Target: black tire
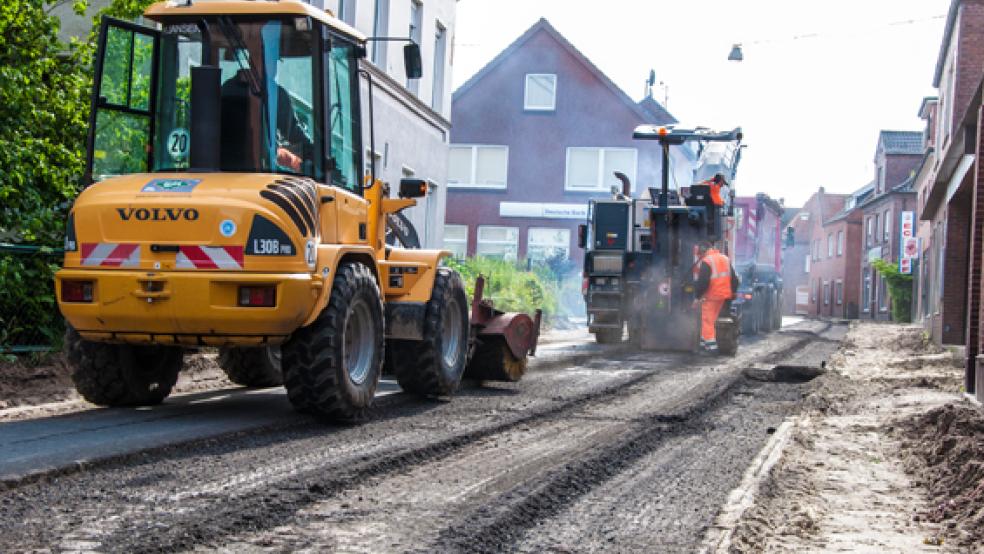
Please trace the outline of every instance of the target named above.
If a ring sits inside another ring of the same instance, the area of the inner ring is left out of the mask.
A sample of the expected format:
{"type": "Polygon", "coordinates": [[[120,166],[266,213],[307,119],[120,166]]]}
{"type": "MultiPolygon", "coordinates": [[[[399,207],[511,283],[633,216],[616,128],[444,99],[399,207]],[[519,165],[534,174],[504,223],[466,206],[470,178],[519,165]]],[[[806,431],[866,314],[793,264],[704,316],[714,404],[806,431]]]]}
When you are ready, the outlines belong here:
{"type": "Polygon", "coordinates": [[[365,417],[371,405],[379,381],[384,352],[384,323],[383,306],[379,287],[372,272],[362,263],[341,263],[335,275],[329,303],[313,323],[294,332],[281,347],[284,381],[290,402],[299,411],[337,420],[357,420],[365,417]]]}
{"type": "Polygon", "coordinates": [[[719,355],[728,356],[735,356],[737,352],[739,339],[738,327],[732,320],[719,320],[716,323],[716,337],[719,355]]]}
{"type": "Polygon", "coordinates": [[[281,353],[279,346],[271,346],[267,347],[224,347],[219,350],[219,365],[233,383],[248,387],[269,387],[278,386],[283,384],[281,353]]]}
{"type": "MultiPolygon", "coordinates": [[[[760,327],[760,318],[759,309],[753,309],[749,310],[743,310],[742,313],[741,330],[743,335],[753,336],[758,334],[760,327]]],[[[745,307],[750,307],[747,303],[745,307]]]]}
{"type": "Polygon", "coordinates": [[[79,394],[89,402],[104,406],[143,406],[159,404],[170,394],[183,364],[183,351],[178,347],[151,345],[109,344],[84,340],[70,325],[66,331],[65,340],[66,356],[72,371],[72,378],[79,394]]]}
{"type": "Polygon", "coordinates": [[[773,324],[772,326],[773,330],[779,330],[782,326],[782,315],[783,309],[782,302],[783,296],[781,290],[777,290],[774,297],[773,312],[772,316],[773,320],[773,324]]]}
{"type": "Polygon", "coordinates": [[[600,329],[594,332],[597,344],[612,344],[621,343],[623,339],[623,329],[619,328],[620,329],[600,329]]]}
{"type": "Polygon", "coordinates": [[[392,340],[395,377],[404,391],[424,396],[446,396],[452,394],[459,386],[468,358],[468,343],[470,327],[466,292],[459,273],[447,268],[439,268],[435,280],[431,297],[426,307],[422,341],[392,340]]]}

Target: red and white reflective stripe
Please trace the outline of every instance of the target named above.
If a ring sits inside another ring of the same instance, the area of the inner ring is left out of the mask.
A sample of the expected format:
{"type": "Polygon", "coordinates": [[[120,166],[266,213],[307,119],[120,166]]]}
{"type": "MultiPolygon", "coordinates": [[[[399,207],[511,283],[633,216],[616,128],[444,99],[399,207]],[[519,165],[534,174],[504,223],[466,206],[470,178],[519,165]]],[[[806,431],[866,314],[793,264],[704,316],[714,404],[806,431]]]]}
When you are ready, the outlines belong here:
{"type": "Polygon", "coordinates": [[[80,248],[82,266],[113,267],[138,267],[140,262],[140,251],[139,244],[93,243],[81,243],[80,248]]]}
{"type": "Polygon", "coordinates": [[[220,246],[216,247],[202,246],[180,246],[179,252],[177,253],[175,267],[179,269],[210,269],[239,270],[243,269],[244,259],[244,250],[242,246],[220,246]]]}

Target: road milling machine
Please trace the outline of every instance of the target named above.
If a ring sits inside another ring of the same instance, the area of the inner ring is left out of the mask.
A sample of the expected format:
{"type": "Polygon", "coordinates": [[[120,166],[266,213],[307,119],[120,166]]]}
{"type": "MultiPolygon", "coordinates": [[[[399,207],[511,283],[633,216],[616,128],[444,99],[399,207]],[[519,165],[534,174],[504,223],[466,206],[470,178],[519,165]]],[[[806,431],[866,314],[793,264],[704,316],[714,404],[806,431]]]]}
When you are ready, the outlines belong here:
{"type": "MultiPolygon", "coordinates": [[[[612,199],[594,200],[589,203],[588,222],[579,228],[579,243],[585,250],[583,293],[586,301],[589,329],[600,343],[621,342],[627,328],[630,341],[647,350],[696,350],[699,344],[700,310],[694,294],[700,261],[698,249],[701,242],[712,241],[728,256],[734,242],[733,207],[735,174],[741,151],[742,130],[715,132],[704,128],[686,129],[681,127],[644,125],[635,129],[634,139],[657,141],[662,153],[661,188],[651,187],[638,198],[631,197],[631,183],[623,174],[615,174],[623,185],[621,191],[614,190],[612,199]],[[693,185],[679,190],[670,189],[670,147],[696,144],[698,151],[698,162],[693,185]],[[718,175],[724,178],[723,206],[714,202],[708,179],[718,175]]],[[[739,322],[728,303],[717,321],[717,340],[721,354],[733,355],[737,349],[739,322]]]]}
{"type": "MultiPolygon", "coordinates": [[[[374,150],[371,74],[358,68],[369,41],[393,39],[366,37],[325,11],[299,1],[183,0],[155,3],[143,14],[152,27],[107,18],[102,21],[96,57],[84,189],[68,215],[64,267],[54,279],[59,306],[67,321],[66,349],[76,385],[83,398],[100,405],[146,405],[160,402],[172,391],[187,348],[220,347],[220,364],[234,382],[249,386],[285,385],[290,402],[297,410],[336,419],[358,419],[370,406],[385,362],[405,391],[430,397],[453,394],[466,372],[481,379],[519,380],[539,334],[539,315],[503,314],[481,297],[481,285],[469,302],[460,275],[440,263],[451,252],[396,247],[387,243],[387,222],[406,221],[397,215],[427,192],[425,180],[403,179],[395,199],[376,177],[373,160],[365,176],[363,154],[374,150]]],[[[408,77],[421,77],[420,47],[410,42],[403,52],[408,77]]],[[[406,241],[406,229],[396,229],[396,238],[406,241]]]]}

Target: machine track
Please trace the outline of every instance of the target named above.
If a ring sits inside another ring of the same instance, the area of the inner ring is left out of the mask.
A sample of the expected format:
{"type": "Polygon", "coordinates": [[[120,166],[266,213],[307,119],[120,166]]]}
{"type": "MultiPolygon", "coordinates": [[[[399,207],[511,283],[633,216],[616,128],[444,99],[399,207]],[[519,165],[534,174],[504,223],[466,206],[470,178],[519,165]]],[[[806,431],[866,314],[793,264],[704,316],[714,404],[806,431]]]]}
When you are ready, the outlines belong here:
{"type": "MultiPolygon", "coordinates": [[[[223,550],[304,548],[375,551],[447,551],[544,550],[564,545],[571,536],[569,518],[589,514],[592,521],[579,523],[604,536],[602,522],[611,520],[596,511],[617,508],[593,496],[607,487],[622,486],[620,494],[645,486],[619,484],[626,476],[651,471],[650,460],[703,437],[723,433],[722,421],[735,420],[735,429],[771,423],[794,405],[800,385],[751,383],[740,372],[766,358],[788,356],[807,347],[818,336],[776,333],[747,347],[735,360],[630,352],[611,359],[595,359],[576,367],[532,373],[523,383],[463,390],[452,403],[402,402],[385,407],[363,426],[327,427],[314,424],[174,448],[56,480],[24,485],[0,494],[0,550],[38,548],[146,552],[182,550],[203,547],[223,550]],[[778,410],[731,410],[750,399],[783,406],[778,410]]],[[[763,427],[752,441],[722,441],[715,455],[733,455],[735,467],[712,480],[714,491],[697,502],[710,506],[740,479],[741,457],[751,458],[767,437],[763,427]]],[[[676,530],[671,537],[700,536],[696,527],[712,522],[715,512],[705,507],[693,522],[676,530]]],[[[650,485],[678,482],[679,474],[653,479],[650,485]]],[[[701,459],[699,448],[688,453],[701,459]]]]}

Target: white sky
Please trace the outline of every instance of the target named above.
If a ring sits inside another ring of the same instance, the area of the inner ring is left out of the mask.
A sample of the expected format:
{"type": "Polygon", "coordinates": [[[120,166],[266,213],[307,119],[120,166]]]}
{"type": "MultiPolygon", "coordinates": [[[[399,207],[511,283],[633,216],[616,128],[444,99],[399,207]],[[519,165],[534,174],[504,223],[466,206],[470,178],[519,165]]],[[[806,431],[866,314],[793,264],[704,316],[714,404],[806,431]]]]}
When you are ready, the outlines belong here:
{"type": "MultiPolygon", "coordinates": [[[[737,180],[739,195],[765,192],[776,198],[786,198],[786,206],[800,206],[820,185],[830,192],[851,192],[874,179],[873,157],[879,129],[923,130],[917,113],[922,97],[935,95],[932,79],[945,21],[950,0],[611,0],[591,2],[567,0],[462,0],[458,2],[453,84],[457,88],[542,16],[635,100],[641,99],[650,68],[668,85],[669,109],[681,122],[720,128],[743,127],[747,146],[737,180]],[[726,61],[733,42],[744,42],[744,62],[726,61]],[[923,20],[908,24],[889,24],[908,20],[923,20]],[[817,37],[793,38],[808,33],[817,37]]],[[[654,95],[661,100],[663,91],[657,87],[654,95]]]]}

